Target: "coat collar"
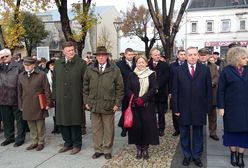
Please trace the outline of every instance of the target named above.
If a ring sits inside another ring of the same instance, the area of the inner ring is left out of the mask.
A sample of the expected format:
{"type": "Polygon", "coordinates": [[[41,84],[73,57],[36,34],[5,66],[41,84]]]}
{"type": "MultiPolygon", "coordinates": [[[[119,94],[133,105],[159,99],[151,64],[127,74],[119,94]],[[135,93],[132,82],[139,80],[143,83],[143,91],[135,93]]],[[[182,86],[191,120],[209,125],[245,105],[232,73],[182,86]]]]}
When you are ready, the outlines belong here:
{"type": "MultiPolygon", "coordinates": [[[[75,64],[78,56],[76,54],[73,59],[72,57],[71,63],[74,64],[75,64]]],[[[66,60],[64,56],[62,59],[61,57],[61,62],[62,64],[66,64],[66,60]]]]}
{"type": "Polygon", "coordinates": [[[243,75],[241,76],[239,75],[237,70],[236,67],[229,65],[230,66],[230,70],[237,76],[242,79],[244,79],[245,75],[246,77],[247,72],[246,72],[248,69],[248,67],[246,66],[244,66],[243,75]]]}
{"type": "MultiPolygon", "coordinates": [[[[102,74],[106,73],[110,71],[115,67],[113,67],[114,65],[108,60],[107,59],[107,64],[105,68],[104,72],[102,72],[102,74]]],[[[91,66],[92,70],[97,72],[100,73],[98,66],[99,68],[98,63],[96,60],[95,63],[92,65],[91,66]]]]}
{"type": "Polygon", "coordinates": [[[197,62],[196,65],[194,76],[193,78],[192,77],[189,71],[188,64],[186,63],[185,62],[182,66],[184,70],[184,71],[186,74],[190,79],[196,79],[199,74],[202,70],[202,66],[205,66],[203,65],[202,64],[197,62]]]}

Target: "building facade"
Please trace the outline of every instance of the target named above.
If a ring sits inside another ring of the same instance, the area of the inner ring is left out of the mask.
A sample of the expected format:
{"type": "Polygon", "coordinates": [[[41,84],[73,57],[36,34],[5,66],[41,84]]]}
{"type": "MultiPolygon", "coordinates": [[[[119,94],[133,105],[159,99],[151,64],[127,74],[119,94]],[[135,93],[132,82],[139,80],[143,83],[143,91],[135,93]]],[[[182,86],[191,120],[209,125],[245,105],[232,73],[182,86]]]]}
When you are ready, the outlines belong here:
{"type": "Polygon", "coordinates": [[[248,0],[191,0],[187,9],[185,13],[184,21],[185,26],[183,26],[180,31],[185,32],[184,43],[185,48],[191,46],[195,46],[199,48],[207,47],[212,51],[218,51],[223,58],[226,54],[228,49],[228,45],[233,42],[236,41],[240,42],[242,46],[247,47],[248,45],[248,0]]]}

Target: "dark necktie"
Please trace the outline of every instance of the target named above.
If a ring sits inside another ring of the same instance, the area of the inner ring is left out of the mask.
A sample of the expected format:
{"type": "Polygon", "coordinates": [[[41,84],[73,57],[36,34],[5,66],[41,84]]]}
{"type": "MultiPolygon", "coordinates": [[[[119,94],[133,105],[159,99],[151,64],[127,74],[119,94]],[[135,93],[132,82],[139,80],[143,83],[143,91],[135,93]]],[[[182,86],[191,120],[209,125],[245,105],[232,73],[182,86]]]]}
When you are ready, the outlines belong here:
{"type": "Polygon", "coordinates": [[[195,69],[194,71],[194,66],[193,65],[189,66],[191,67],[191,73],[192,79],[194,77],[195,69]]]}
{"type": "Polygon", "coordinates": [[[103,72],[103,66],[100,66],[100,72],[103,72]]]}

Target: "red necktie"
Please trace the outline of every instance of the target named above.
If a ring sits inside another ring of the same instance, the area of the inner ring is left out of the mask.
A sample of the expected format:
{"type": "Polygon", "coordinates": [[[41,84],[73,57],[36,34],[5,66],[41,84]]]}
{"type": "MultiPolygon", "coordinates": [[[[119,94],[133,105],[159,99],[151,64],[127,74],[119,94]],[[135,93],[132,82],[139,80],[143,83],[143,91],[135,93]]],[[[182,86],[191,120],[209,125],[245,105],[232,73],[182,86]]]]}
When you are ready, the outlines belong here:
{"type": "Polygon", "coordinates": [[[195,69],[194,71],[194,66],[193,65],[189,66],[191,67],[191,73],[192,79],[194,77],[195,69]]]}

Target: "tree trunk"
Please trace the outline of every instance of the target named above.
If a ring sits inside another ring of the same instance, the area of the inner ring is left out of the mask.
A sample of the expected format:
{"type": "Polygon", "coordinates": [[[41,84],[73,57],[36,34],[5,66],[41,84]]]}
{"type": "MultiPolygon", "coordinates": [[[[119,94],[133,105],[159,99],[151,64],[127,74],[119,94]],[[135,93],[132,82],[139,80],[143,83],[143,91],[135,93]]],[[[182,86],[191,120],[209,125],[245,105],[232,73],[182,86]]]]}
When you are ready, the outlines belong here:
{"type": "Polygon", "coordinates": [[[170,59],[173,53],[173,46],[175,37],[178,31],[179,25],[181,21],[183,15],[189,0],[184,0],[179,11],[178,15],[174,24],[172,24],[171,25],[173,16],[172,18],[174,8],[175,0],[171,0],[169,12],[169,13],[167,16],[166,1],[163,1],[162,4],[162,19],[163,17],[162,24],[159,19],[160,14],[158,13],[159,9],[158,10],[157,0],[154,0],[154,7],[153,5],[151,1],[152,0],[147,0],[147,4],[151,15],[155,26],[158,31],[161,41],[164,51],[169,60],[170,59]]]}
{"type": "Polygon", "coordinates": [[[62,28],[63,33],[66,40],[67,41],[71,41],[75,42],[75,41],[72,37],[72,31],[70,25],[70,21],[68,16],[67,5],[67,0],[56,0],[56,5],[57,3],[58,10],[60,14],[60,17],[62,28]]]}
{"type": "Polygon", "coordinates": [[[1,49],[6,47],[6,42],[5,42],[3,34],[1,24],[0,26],[0,47],[1,49]]]}

